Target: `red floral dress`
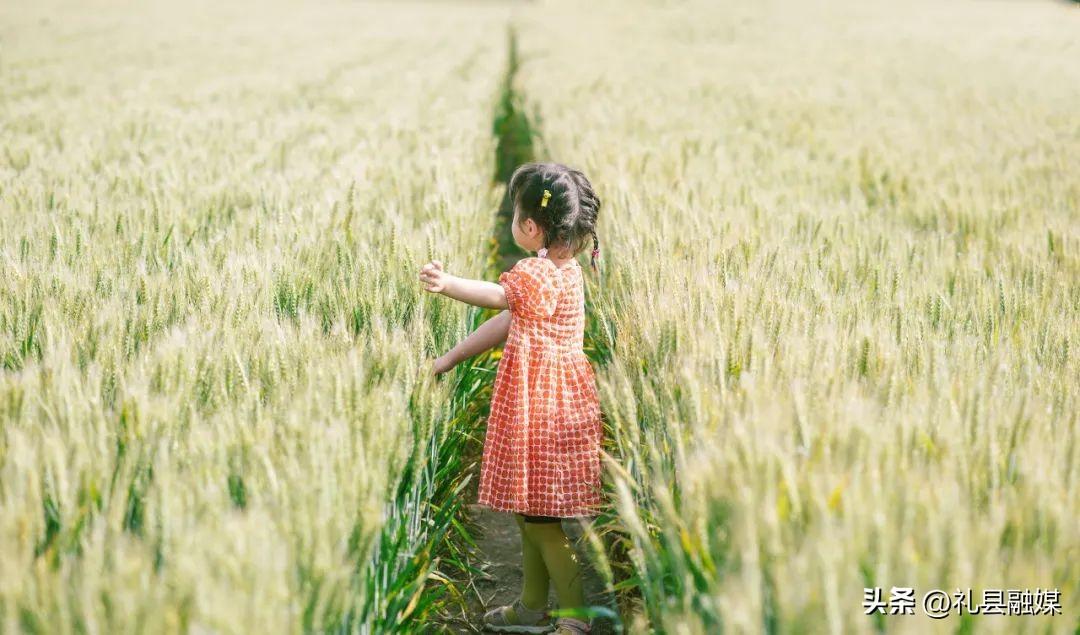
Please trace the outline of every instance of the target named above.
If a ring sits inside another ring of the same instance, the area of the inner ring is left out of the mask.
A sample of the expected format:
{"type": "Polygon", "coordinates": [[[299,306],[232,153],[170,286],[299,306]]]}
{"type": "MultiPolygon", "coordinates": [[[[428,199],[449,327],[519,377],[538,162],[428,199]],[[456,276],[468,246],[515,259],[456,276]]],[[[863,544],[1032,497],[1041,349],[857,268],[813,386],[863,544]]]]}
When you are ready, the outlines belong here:
{"type": "Polygon", "coordinates": [[[511,270],[500,274],[499,283],[504,287],[511,315],[510,328],[496,374],[482,460],[478,503],[496,510],[530,515],[564,517],[595,515],[600,501],[600,449],[602,426],[594,372],[583,350],[585,306],[581,266],[574,259],[560,267],[548,258],[532,257],[519,260],[511,270]]]}

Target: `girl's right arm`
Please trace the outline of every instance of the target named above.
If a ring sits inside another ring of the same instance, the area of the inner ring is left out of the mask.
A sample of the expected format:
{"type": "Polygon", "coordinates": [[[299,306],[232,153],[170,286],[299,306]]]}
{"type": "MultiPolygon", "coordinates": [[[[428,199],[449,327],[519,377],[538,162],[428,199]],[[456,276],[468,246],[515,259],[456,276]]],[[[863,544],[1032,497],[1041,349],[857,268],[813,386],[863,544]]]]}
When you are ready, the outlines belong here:
{"type": "Polygon", "coordinates": [[[481,325],[472,333],[453,348],[434,362],[434,369],[436,374],[447,372],[459,363],[480,353],[496,346],[505,341],[509,330],[511,314],[508,310],[504,310],[481,325]]]}
{"type": "Polygon", "coordinates": [[[509,309],[504,287],[499,284],[483,280],[475,280],[457,277],[445,272],[442,263],[436,259],[421,267],[419,278],[428,292],[437,293],[476,306],[484,308],[509,309]]]}

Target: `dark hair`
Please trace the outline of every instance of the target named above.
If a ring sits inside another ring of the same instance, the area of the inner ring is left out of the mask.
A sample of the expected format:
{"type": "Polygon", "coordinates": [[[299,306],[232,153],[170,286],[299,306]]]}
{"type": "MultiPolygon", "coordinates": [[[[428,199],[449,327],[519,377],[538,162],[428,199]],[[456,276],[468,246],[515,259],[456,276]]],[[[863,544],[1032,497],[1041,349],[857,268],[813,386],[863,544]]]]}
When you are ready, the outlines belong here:
{"type": "Polygon", "coordinates": [[[596,272],[596,254],[599,247],[596,225],[601,203],[590,182],[580,170],[557,163],[532,163],[523,164],[516,168],[509,181],[508,194],[516,209],[520,210],[521,220],[531,218],[544,232],[545,246],[564,245],[571,249],[575,256],[585,248],[587,238],[591,235],[594,249],[590,264],[596,272]],[[545,206],[541,206],[545,189],[551,193],[545,206]]]}

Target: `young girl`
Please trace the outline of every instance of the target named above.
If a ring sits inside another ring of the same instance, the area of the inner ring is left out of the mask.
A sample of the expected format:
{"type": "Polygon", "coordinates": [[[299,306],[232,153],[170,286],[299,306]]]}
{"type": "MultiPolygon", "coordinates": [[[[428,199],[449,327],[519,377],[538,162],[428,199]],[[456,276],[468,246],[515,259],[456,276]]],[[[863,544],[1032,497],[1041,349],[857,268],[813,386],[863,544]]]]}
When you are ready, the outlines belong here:
{"type": "Polygon", "coordinates": [[[600,202],[583,173],[558,163],[530,163],[518,166],[509,183],[509,196],[514,205],[512,232],[516,244],[538,255],[520,260],[495,283],[451,276],[437,260],[424,265],[419,276],[427,290],[481,307],[508,309],[490,320],[434,363],[435,373],[446,372],[460,362],[506,340],[497,371],[483,452],[478,503],[499,511],[513,512],[522,536],[524,587],[513,604],[492,610],[484,616],[484,625],[495,632],[580,634],[590,632],[589,622],[561,617],[552,632],[547,606],[549,582],[554,585],[560,608],[584,607],[580,565],[561,524],[561,519],[595,514],[600,501],[600,464],[601,418],[593,370],[583,350],[584,300],[582,270],[575,257],[593,237],[592,269],[599,253],[596,225],[600,202]]]}

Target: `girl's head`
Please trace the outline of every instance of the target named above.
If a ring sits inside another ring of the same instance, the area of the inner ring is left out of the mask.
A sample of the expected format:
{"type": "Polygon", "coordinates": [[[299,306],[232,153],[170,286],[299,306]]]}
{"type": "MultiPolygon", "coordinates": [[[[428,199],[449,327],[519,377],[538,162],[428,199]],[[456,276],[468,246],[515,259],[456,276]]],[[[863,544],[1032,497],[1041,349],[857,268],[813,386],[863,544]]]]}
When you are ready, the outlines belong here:
{"type": "Polygon", "coordinates": [[[575,256],[587,246],[590,236],[593,244],[592,268],[596,269],[595,258],[598,251],[597,218],[601,203],[588,180],[581,171],[558,163],[527,163],[519,166],[512,175],[508,187],[508,194],[514,206],[514,218],[512,222],[512,232],[516,243],[526,250],[536,251],[544,247],[569,257],[575,256]]]}

